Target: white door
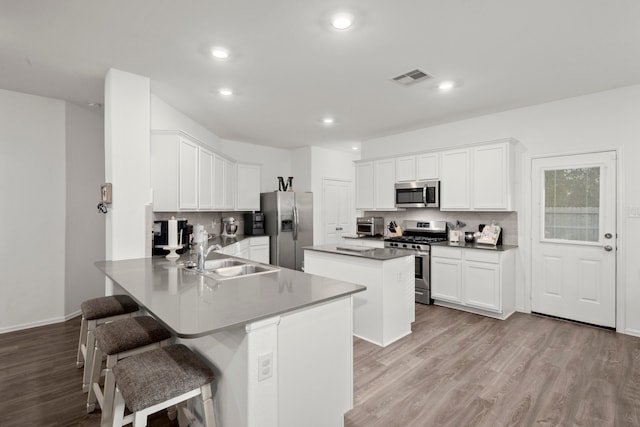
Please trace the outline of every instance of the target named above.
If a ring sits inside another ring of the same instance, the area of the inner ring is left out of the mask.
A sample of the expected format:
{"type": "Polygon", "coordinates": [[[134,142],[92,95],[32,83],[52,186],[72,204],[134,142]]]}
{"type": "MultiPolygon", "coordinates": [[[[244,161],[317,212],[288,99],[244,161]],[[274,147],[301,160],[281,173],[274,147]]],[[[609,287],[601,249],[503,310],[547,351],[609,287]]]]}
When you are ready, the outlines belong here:
{"type": "Polygon", "coordinates": [[[616,152],[602,152],[577,155],[532,159],[532,311],[602,326],[615,327],[616,289],[616,152]]]}
{"type": "Polygon", "coordinates": [[[340,242],[342,234],[352,233],[349,226],[351,219],[356,214],[351,207],[351,182],[347,181],[331,179],[323,179],[323,186],[324,235],[324,243],[327,244],[340,242]]]}

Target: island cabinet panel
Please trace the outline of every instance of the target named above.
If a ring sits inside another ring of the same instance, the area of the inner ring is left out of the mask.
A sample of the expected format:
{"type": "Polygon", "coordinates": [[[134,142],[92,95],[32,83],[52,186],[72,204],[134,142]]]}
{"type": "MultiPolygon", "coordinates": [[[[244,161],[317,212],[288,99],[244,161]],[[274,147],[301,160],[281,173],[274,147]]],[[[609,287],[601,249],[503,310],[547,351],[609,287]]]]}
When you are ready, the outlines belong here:
{"type": "Polygon", "coordinates": [[[309,273],[366,286],[368,290],[353,295],[354,307],[354,335],[358,337],[384,347],[411,333],[411,324],[415,313],[414,272],[415,264],[413,255],[383,261],[369,258],[309,250],[305,250],[305,271],[309,273]]]}
{"type": "Polygon", "coordinates": [[[436,304],[448,306],[503,319],[512,314],[515,310],[515,250],[500,251],[489,249],[462,249],[432,245],[431,250],[431,277],[432,295],[436,304]]]}

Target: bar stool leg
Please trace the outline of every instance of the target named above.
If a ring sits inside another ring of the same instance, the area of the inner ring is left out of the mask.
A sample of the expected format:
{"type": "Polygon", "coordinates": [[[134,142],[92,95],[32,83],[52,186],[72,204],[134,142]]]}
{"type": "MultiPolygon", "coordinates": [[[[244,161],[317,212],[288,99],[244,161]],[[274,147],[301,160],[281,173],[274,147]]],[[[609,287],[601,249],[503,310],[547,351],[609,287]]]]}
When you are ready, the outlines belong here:
{"type": "Polygon", "coordinates": [[[124,399],[118,388],[116,388],[114,398],[114,403],[113,408],[112,417],[101,417],[101,427],[121,427],[123,423],[125,408],[125,404],[124,399]]]}
{"type": "MultiPolygon", "coordinates": [[[[87,413],[92,413],[95,409],[95,405],[98,400],[97,394],[98,392],[94,387],[95,383],[99,383],[102,365],[102,352],[97,346],[94,350],[94,355],[92,371],[90,379],[90,385],[87,400],[87,413]]],[[[100,407],[104,406],[102,402],[100,402],[100,407]]],[[[102,396],[103,400],[104,402],[104,396],[102,396]]]]}
{"type": "Polygon", "coordinates": [[[95,337],[93,331],[97,325],[97,320],[88,320],[87,325],[86,344],[85,359],[83,375],[83,387],[82,385],[83,392],[88,392],[90,387],[89,381],[90,381],[91,370],[92,368],[91,363],[94,359],[95,343],[95,337]]]}
{"type": "Polygon", "coordinates": [[[81,327],[78,347],[77,358],[77,362],[76,364],[77,368],[82,368],[85,362],[84,354],[83,349],[83,345],[86,349],[87,327],[87,323],[86,319],[82,315],[81,327]]]}
{"type": "Polygon", "coordinates": [[[216,427],[215,415],[212,395],[211,386],[212,385],[208,384],[201,387],[201,397],[203,406],[204,414],[204,421],[206,427],[216,427]]]}

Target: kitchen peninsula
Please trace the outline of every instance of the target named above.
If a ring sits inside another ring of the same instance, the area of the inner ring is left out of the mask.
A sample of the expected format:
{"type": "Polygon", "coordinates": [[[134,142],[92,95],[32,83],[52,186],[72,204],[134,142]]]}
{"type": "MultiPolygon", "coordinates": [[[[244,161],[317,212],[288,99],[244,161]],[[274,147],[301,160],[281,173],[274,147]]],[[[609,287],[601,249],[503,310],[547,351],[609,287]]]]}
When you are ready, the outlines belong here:
{"type": "Polygon", "coordinates": [[[415,266],[414,255],[394,249],[373,248],[364,246],[329,244],[304,248],[305,272],[367,286],[367,290],[353,296],[354,305],[353,318],[355,336],[384,347],[411,333],[411,324],[415,319],[415,266]]]}
{"type": "MultiPolygon", "coordinates": [[[[365,290],[362,286],[282,268],[260,274],[250,275],[223,280],[207,274],[200,274],[182,267],[180,262],[171,262],[161,257],[116,261],[103,261],[96,264],[114,284],[115,293],[126,292],[175,333],[180,340],[209,360],[215,370],[214,397],[217,420],[220,427],[298,426],[303,425],[342,426],[344,413],[353,407],[353,392],[352,295],[365,290]]],[[[215,253],[209,256],[210,262],[230,257],[215,253]]]]}

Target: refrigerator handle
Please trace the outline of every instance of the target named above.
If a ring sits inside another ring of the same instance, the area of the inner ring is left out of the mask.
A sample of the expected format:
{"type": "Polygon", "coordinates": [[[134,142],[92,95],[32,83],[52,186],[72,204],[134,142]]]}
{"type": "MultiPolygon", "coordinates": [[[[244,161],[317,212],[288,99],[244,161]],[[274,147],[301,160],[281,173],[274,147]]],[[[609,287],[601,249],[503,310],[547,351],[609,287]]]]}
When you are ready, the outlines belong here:
{"type": "Polygon", "coordinates": [[[297,240],[298,234],[298,230],[299,220],[297,207],[294,204],[293,211],[293,240],[297,240]]]}

